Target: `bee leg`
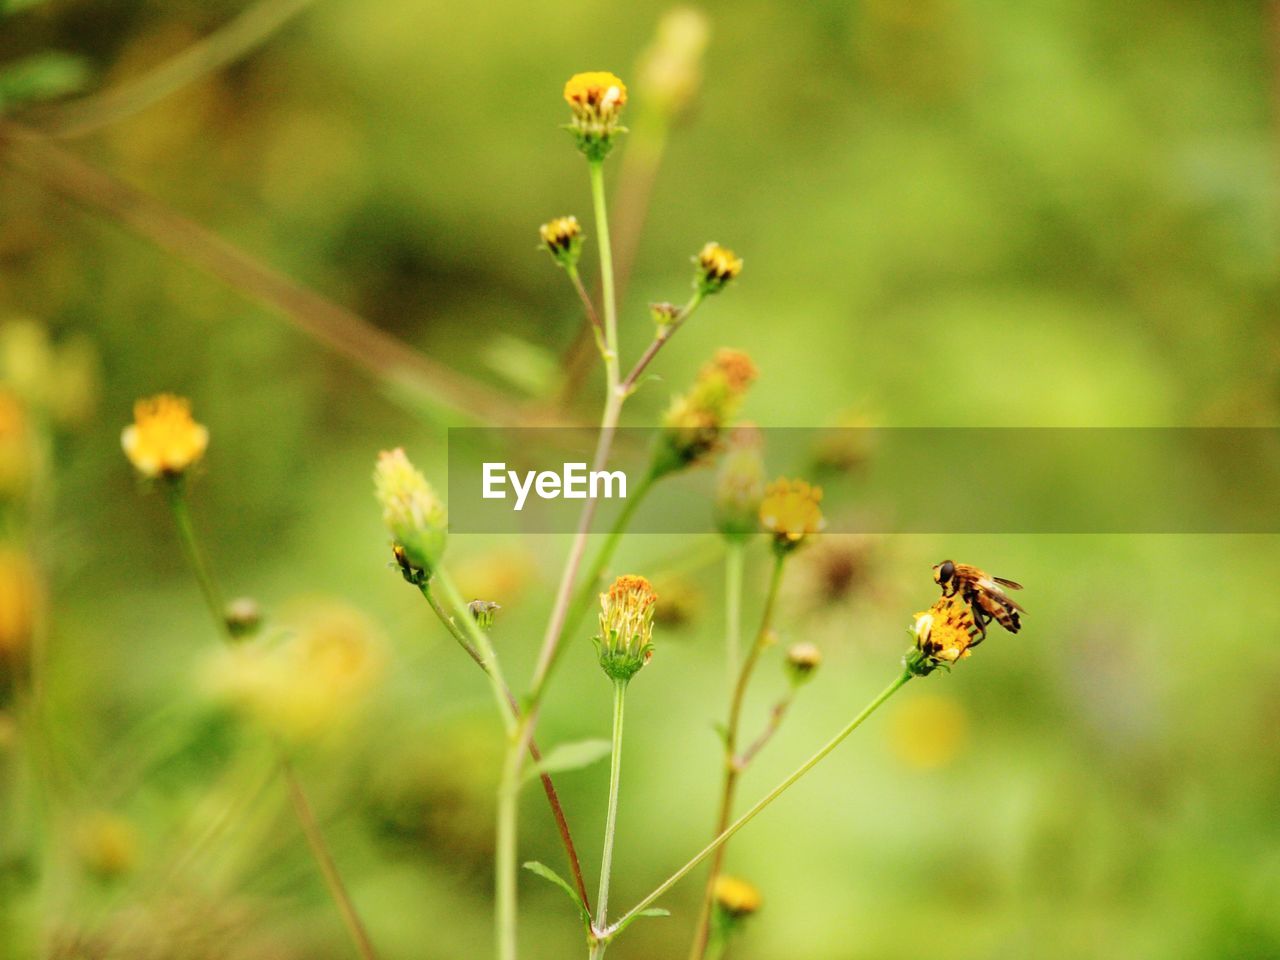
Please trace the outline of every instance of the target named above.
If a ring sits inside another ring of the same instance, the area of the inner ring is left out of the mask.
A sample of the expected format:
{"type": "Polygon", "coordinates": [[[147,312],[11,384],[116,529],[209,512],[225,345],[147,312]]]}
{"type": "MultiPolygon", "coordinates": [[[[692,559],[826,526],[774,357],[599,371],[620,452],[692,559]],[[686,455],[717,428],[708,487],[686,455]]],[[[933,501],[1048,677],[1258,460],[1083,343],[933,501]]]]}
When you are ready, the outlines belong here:
{"type": "Polygon", "coordinates": [[[969,646],[976,646],[986,639],[986,625],[990,621],[990,617],[977,605],[971,604],[971,609],[974,615],[973,620],[978,632],[977,633],[969,646]]]}

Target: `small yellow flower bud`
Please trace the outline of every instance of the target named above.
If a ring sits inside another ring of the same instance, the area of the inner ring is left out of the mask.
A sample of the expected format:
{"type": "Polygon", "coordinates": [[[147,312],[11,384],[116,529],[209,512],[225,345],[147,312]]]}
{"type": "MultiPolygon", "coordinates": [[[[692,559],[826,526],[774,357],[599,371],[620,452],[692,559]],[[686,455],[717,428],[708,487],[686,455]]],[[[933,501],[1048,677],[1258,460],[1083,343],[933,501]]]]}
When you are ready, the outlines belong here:
{"type": "Polygon", "coordinates": [[[607,592],[600,595],[599,635],[595,639],[600,663],[606,674],[616,681],[626,683],[651,659],[654,610],[657,597],[648,580],[637,575],[625,575],[617,578],[607,592]]]}
{"type": "Polygon", "coordinates": [[[746,354],[736,350],[720,349],[712,361],[703,367],[691,390],[676,399],[666,413],[653,468],[656,477],[690,466],[703,460],[718,447],[722,432],[740,407],[746,391],[756,377],[755,365],[746,354]]]}
{"type": "Polygon", "coordinates": [[[447,537],[447,515],[443,504],[423,475],[413,466],[401,448],[380,453],[374,474],[376,496],[383,509],[383,521],[392,536],[394,555],[407,579],[416,576],[428,578],[443,554],[447,537]]]}
{"type": "Polygon", "coordinates": [[[917,648],[908,658],[907,665],[915,675],[926,675],[940,666],[949,667],[960,659],[967,658],[980,632],[969,603],[959,596],[940,597],[928,611],[917,613],[912,628],[917,648]]]}
{"type": "Polygon", "coordinates": [[[758,889],[747,881],[722,874],[716,880],[713,894],[716,907],[730,918],[741,919],[758,912],[762,905],[762,898],[758,889]]]}
{"type": "Polygon", "coordinates": [[[807,536],[820,532],[826,524],[819,505],[823,495],[822,489],[800,480],[790,480],[783,478],[768,485],[759,510],[760,524],[773,536],[775,550],[788,551],[800,545],[807,536]]]}
{"type": "Polygon", "coordinates": [[[121,440],[125,454],[137,470],[145,477],[177,478],[202,458],[207,448],[209,438],[208,429],[193,420],[189,400],[168,394],[137,400],[134,408],[135,422],[124,429],[121,440]]]}
{"type": "Polygon", "coordinates": [[[669,302],[656,302],[649,305],[650,314],[653,321],[658,328],[660,332],[671,326],[681,314],[681,307],[669,302]]]}
{"type": "Polygon", "coordinates": [[[542,225],[539,229],[542,248],[548,251],[559,265],[567,271],[575,268],[580,256],[583,240],[581,228],[576,217],[569,215],[556,218],[542,225]]]}
{"type": "Polygon", "coordinates": [[[786,657],[786,665],[788,674],[793,685],[798,686],[810,680],[822,663],[822,655],[820,649],[814,644],[810,642],[800,642],[794,644],[788,649],[786,657]]]}
{"type": "Polygon", "coordinates": [[[570,128],[577,138],[580,150],[592,161],[602,161],[612,148],[614,135],[622,129],[618,123],[621,112],[627,101],[627,88],[620,78],[606,70],[576,74],[567,81],[563,96],[573,112],[573,121],[570,128]]]}
{"type": "Polygon", "coordinates": [[[730,540],[740,540],[759,530],[758,512],[765,488],[765,470],[763,458],[763,435],[755,425],[743,424],[730,433],[725,453],[720,466],[715,495],[715,516],[718,530],[730,540]]]}
{"type": "Polygon", "coordinates": [[[694,284],[701,292],[708,295],[720,292],[728,283],[738,277],[742,269],[743,261],[730,250],[714,242],[708,242],[694,259],[698,269],[694,284]]]}

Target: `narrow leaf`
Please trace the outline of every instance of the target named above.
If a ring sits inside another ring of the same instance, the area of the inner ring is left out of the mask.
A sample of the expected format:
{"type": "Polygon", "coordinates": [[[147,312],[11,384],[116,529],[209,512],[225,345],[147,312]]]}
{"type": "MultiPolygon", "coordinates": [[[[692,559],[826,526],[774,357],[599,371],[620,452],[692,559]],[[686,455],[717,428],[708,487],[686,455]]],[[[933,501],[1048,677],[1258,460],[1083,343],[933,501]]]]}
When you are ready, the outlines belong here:
{"type": "Polygon", "coordinates": [[[543,757],[541,761],[527,769],[525,780],[538,777],[543,773],[553,773],[580,769],[598,761],[609,755],[612,748],[611,741],[602,739],[592,739],[558,745],[543,757]]]}
{"type": "Polygon", "coordinates": [[[584,924],[590,924],[590,918],[577,894],[570,884],[553,869],[538,861],[528,861],[523,864],[523,868],[550,882],[564,891],[575,905],[584,924]]]}

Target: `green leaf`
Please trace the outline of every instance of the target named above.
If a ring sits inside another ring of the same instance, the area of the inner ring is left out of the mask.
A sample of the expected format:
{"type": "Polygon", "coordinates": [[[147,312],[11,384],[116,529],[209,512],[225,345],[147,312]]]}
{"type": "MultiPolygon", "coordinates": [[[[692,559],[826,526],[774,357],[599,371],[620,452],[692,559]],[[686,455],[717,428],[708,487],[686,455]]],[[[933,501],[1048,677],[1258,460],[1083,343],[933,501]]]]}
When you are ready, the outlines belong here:
{"type": "Polygon", "coordinates": [[[564,891],[572,901],[577,909],[583,923],[589,927],[590,923],[590,917],[577,894],[570,884],[553,869],[538,861],[528,861],[523,864],[523,868],[550,882],[564,891]]]}
{"type": "Polygon", "coordinates": [[[538,777],[543,773],[553,773],[581,769],[608,756],[612,748],[611,741],[602,739],[591,739],[559,745],[543,756],[540,762],[530,767],[525,774],[526,780],[538,777]]]}
{"type": "Polygon", "coordinates": [[[0,67],[0,107],[18,103],[55,98],[82,88],[89,77],[88,67],[82,58],[66,53],[51,51],[33,55],[0,67]]]}

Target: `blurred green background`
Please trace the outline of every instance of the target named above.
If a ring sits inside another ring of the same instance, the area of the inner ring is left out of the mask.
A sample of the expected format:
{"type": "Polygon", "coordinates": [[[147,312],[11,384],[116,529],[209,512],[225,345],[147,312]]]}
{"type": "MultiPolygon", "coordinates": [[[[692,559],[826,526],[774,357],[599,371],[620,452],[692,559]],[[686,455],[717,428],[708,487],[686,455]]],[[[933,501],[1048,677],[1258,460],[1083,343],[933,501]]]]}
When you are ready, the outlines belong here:
{"type": "MultiPolygon", "coordinates": [[[[0,136],[0,306],[7,392],[41,459],[35,497],[5,507],[8,548],[35,556],[46,588],[43,730],[24,738],[7,706],[0,716],[4,787],[0,957],[96,957],[341,958],[352,954],[270,771],[264,738],[209,697],[217,639],[178,551],[162,497],[142,492],[118,446],[134,398],[166,389],[188,395],[213,440],[193,493],[194,514],[229,593],[254,595],[271,614],[341,603],[361,610],[381,637],[363,707],[297,761],[354,894],[385,959],[478,957],[489,953],[492,795],[502,743],[483,679],[392,570],[369,477],[378,450],[398,445],[442,485],[446,426],[472,422],[337,356],[272,311],[23,171],[0,136]]],[[[746,258],[742,279],[703,309],[654,365],[661,378],[628,404],[627,423],[650,424],[717,346],[748,350],[762,371],[744,413],[762,425],[1277,425],[1279,398],[1276,19],[1274,4],[985,0],[704,4],[711,31],[701,88],[670,132],[622,309],[623,351],[637,353],[651,334],[645,303],[686,296],[691,253],[714,238],[746,258]]],[[[785,584],[780,634],[821,644],[827,662],[742,785],[743,802],[763,792],[895,675],[911,616],[934,598],[928,567],[948,555],[1023,581],[1029,614],[1017,638],[999,633],[956,672],[911,684],[841,750],[733,842],[727,868],[759,886],[766,905],[731,949],[734,958],[1280,958],[1280,665],[1275,536],[937,536],[825,539],[797,556],[785,584]]],[[[561,84],[576,70],[610,68],[630,81],[665,4],[463,4],[318,0],[251,52],[145,108],[53,147],[110,173],[429,355],[513,397],[510,410],[546,409],[582,320],[572,289],[535,242],[538,223],[572,211],[592,234],[585,168],[565,133],[561,84]]],[[[631,687],[614,901],[625,909],[710,837],[724,702],[722,571],[714,538],[637,536],[624,543],[612,570],[648,573],[667,599],[653,663],[631,687]]],[[[57,126],[59,101],[132,82],[241,13],[236,2],[48,0],[0,19],[0,101],[11,120],[37,130],[57,126]]],[[[568,538],[454,537],[448,557],[464,592],[503,603],[493,635],[510,677],[529,676],[568,538]]],[[[574,637],[539,727],[543,744],[608,734],[610,692],[585,635],[574,637]]],[[[524,957],[579,956],[582,933],[561,894],[529,875],[520,882],[524,957]]],[[[691,879],[664,900],[675,918],[638,925],[610,951],[619,958],[683,957],[701,885],[691,879]]],[[[559,778],[593,885],[607,788],[603,767],[559,778]]],[[[524,796],[522,858],[563,862],[541,795],[524,796]]],[[[754,728],[784,687],[778,649],[764,663],[747,707],[754,728]]],[[[653,149],[653,111],[632,83],[633,147],[653,149]]],[[[747,624],[755,623],[768,559],[761,543],[750,557],[747,624]]],[[[591,378],[564,410],[594,419],[600,383],[591,378]]],[[[622,146],[609,174],[644,166],[622,146]]]]}

